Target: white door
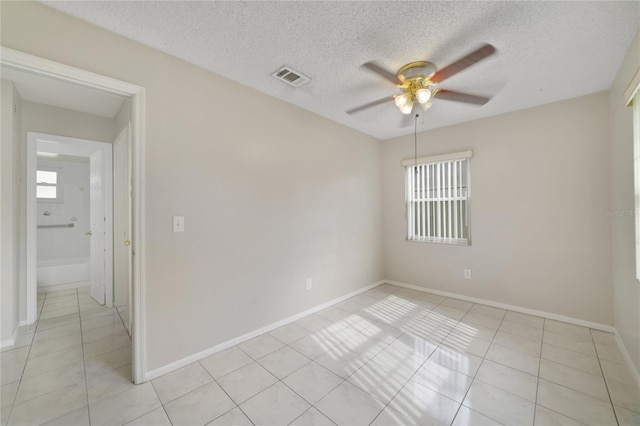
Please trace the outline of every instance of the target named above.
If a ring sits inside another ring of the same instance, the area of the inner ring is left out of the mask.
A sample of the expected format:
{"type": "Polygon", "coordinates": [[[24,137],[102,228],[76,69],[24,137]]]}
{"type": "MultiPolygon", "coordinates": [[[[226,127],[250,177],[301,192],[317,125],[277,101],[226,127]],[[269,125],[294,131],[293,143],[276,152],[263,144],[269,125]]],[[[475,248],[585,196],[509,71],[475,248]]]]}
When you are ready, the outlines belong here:
{"type": "Polygon", "coordinates": [[[105,233],[106,223],[105,213],[104,162],[104,154],[102,150],[99,150],[90,155],[90,230],[86,233],[90,239],[90,278],[91,286],[90,293],[92,298],[100,305],[104,305],[106,296],[106,286],[105,241],[106,237],[105,233]]]}

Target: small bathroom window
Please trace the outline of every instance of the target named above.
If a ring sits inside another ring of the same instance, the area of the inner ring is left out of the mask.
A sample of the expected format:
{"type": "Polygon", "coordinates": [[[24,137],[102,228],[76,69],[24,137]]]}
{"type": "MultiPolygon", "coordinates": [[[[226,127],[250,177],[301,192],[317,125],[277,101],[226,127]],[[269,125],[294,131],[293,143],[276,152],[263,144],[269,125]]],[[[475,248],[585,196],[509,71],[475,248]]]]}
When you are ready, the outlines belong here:
{"type": "Polygon", "coordinates": [[[36,199],[44,201],[56,201],[58,202],[62,201],[62,194],[60,182],[60,175],[59,171],[50,169],[38,169],[36,177],[36,199]]]}

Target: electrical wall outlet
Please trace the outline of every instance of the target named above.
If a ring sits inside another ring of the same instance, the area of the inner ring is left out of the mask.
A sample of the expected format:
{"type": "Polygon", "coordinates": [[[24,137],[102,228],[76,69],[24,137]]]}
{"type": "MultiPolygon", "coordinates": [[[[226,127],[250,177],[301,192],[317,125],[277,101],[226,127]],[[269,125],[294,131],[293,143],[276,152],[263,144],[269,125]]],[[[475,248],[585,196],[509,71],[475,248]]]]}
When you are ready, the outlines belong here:
{"type": "Polygon", "coordinates": [[[309,290],[312,288],[312,280],[311,278],[307,278],[306,283],[306,289],[309,290]]]}
{"type": "Polygon", "coordinates": [[[471,269],[464,269],[464,278],[467,279],[471,279],[471,269]]]}

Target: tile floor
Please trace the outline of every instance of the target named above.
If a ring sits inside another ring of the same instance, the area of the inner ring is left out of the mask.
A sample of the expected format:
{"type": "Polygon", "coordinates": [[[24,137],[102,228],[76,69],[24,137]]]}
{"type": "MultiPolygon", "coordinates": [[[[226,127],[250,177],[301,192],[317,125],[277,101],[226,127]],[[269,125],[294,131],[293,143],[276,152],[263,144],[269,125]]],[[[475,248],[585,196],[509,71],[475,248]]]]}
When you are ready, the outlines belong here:
{"type": "Polygon", "coordinates": [[[554,425],[559,424],[640,425],[640,389],[636,386],[612,334],[578,326],[384,284],[351,299],[136,387],[130,383],[130,344],[117,312],[92,306],[87,294],[49,294],[43,299],[41,320],[14,348],[2,351],[2,425],[26,424],[159,425],[417,425],[554,425]]]}

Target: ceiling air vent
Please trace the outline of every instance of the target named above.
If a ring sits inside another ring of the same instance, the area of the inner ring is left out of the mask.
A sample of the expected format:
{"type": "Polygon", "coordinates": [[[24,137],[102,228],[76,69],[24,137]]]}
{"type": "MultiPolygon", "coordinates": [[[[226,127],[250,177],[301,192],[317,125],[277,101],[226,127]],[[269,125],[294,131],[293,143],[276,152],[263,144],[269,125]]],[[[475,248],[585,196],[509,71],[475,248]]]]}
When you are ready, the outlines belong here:
{"type": "Polygon", "coordinates": [[[287,66],[283,66],[277,71],[272,74],[272,76],[286,83],[295,87],[298,87],[310,80],[311,79],[287,66]]]}

